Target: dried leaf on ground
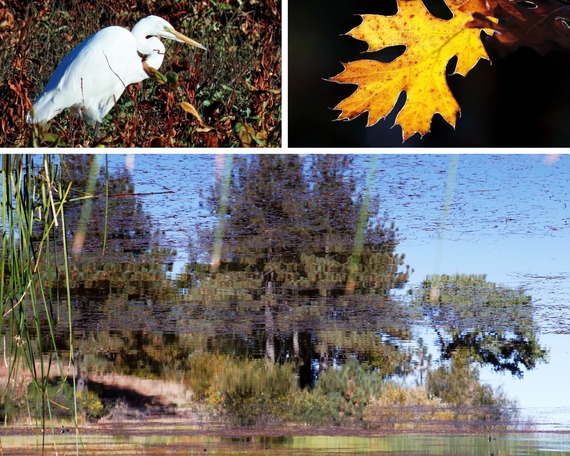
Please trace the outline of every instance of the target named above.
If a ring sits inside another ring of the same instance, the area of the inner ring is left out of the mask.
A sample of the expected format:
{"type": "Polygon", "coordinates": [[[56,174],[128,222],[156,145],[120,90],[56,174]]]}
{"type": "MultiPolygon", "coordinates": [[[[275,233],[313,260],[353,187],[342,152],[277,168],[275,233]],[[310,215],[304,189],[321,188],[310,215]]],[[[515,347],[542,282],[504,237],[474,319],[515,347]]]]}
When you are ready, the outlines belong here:
{"type": "Polygon", "coordinates": [[[262,131],[256,132],[254,128],[250,124],[238,122],[235,127],[235,130],[241,143],[242,147],[251,147],[256,144],[260,146],[266,146],[268,136],[266,132],[262,131]]]}
{"type": "Polygon", "coordinates": [[[187,102],[181,102],[180,105],[184,111],[185,111],[193,115],[198,121],[200,125],[200,127],[196,130],[202,132],[207,132],[213,130],[213,128],[205,124],[202,118],[199,114],[197,110],[194,106],[187,102]]]}

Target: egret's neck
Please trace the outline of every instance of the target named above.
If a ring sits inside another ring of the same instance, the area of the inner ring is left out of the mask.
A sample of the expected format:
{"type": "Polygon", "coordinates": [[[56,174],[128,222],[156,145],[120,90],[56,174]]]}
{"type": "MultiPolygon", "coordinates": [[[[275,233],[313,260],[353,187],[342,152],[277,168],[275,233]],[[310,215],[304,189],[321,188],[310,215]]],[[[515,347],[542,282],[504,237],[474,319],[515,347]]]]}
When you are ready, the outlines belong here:
{"type": "Polygon", "coordinates": [[[147,38],[146,27],[139,22],[132,28],[131,32],[134,36],[138,52],[143,55],[148,55],[152,53],[152,46],[147,38]]]}

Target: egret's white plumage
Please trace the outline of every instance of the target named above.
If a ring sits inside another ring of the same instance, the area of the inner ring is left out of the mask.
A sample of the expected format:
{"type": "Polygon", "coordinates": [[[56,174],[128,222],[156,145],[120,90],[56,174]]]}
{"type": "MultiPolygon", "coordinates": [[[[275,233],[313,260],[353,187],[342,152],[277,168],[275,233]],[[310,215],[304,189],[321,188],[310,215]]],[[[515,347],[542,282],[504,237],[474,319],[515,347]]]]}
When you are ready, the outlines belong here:
{"type": "Polygon", "coordinates": [[[27,123],[45,123],[67,108],[72,108],[89,123],[101,123],[105,115],[109,112],[128,85],[142,81],[150,76],[144,66],[149,66],[158,70],[164,58],[165,47],[157,37],[161,37],[190,44],[205,49],[202,45],[178,32],[165,20],[156,16],[149,16],[136,23],[131,31],[121,27],[113,26],[105,28],[88,38],[70,52],[58,66],[27,116],[27,123]]]}

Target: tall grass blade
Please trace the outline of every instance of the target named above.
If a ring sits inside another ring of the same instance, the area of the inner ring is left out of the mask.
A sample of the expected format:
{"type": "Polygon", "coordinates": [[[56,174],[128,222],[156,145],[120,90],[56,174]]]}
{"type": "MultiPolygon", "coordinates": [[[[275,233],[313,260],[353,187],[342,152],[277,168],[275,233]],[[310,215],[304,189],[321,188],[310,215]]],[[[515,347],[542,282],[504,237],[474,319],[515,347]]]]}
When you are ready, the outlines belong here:
{"type": "Polygon", "coordinates": [[[43,452],[49,427],[54,434],[54,410],[58,408],[69,409],[77,430],[77,407],[75,386],[71,406],[53,398],[54,393],[60,392],[67,379],[56,338],[56,326],[59,321],[59,304],[61,300],[58,284],[62,279],[65,285],[68,320],[64,323],[70,346],[70,359],[73,359],[73,350],[69,268],[66,239],[64,209],[71,186],[64,187],[59,179],[58,166],[54,157],[47,155],[43,156],[41,166],[35,166],[35,157],[30,155],[3,155],[2,160],[2,191],[0,205],[2,228],[2,257],[0,265],[0,308],[2,319],[0,330],[4,344],[3,360],[7,373],[7,382],[0,402],[5,406],[4,421],[5,425],[17,417],[16,401],[25,401],[28,415],[36,423],[37,441],[43,452]],[[15,385],[29,383],[28,391],[18,391],[15,385]],[[54,389],[52,385],[55,378],[60,386],[54,389]]]}

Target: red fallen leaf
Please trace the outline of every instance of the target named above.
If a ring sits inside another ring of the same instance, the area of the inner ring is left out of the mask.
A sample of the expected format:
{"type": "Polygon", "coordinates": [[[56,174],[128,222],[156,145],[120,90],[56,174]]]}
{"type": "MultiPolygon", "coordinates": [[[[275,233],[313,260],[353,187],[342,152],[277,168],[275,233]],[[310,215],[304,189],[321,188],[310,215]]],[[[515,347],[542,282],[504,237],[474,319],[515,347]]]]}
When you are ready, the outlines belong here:
{"type": "Polygon", "coordinates": [[[15,21],[14,16],[7,8],[3,8],[1,9],[0,10],[0,31],[8,30],[12,30],[15,24],[15,21]]]}
{"type": "MultiPolygon", "coordinates": [[[[491,38],[508,47],[509,52],[521,46],[530,47],[543,54],[559,46],[570,49],[570,0],[488,0],[489,7],[493,14],[499,21],[498,25],[492,27],[498,32],[491,38]]],[[[502,54],[504,50],[499,49],[502,54]]]]}
{"type": "Polygon", "coordinates": [[[21,97],[22,95],[21,87],[20,86],[13,83],[14,82],[9,81],[8,84],[11,90],[12,90],[16,93],[18,97],[21,97]]]}
{"type": "Polygon", "coordinates": [[[219,147],[219,141],[217,137],[213,134],[209,133],[205,133],[205,142],[207,147],[214,148],[219,147]]]}

